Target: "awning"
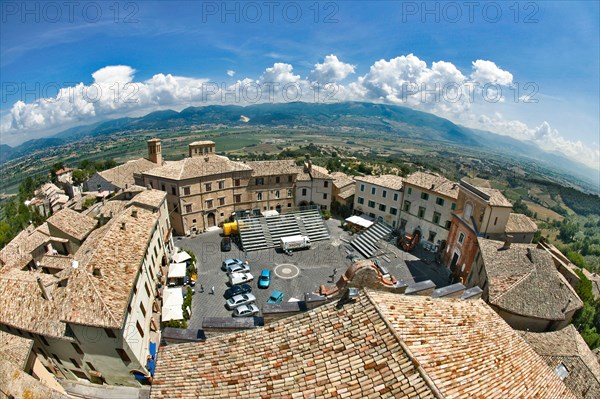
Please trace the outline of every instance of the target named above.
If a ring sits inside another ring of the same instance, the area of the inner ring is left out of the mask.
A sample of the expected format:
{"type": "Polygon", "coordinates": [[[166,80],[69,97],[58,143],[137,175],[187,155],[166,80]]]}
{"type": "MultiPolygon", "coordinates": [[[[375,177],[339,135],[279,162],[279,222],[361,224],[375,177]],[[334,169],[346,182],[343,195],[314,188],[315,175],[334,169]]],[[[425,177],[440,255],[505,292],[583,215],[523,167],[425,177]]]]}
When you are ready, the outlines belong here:
{"type": "Polygon", "coordinates": [[[165,288],[163,295],[163,305],[162,310],[161,321],[164,322],[171,320],[184,320],[182,307],[183,303],[183,297],[181,288],[177,287],[178,288],[165,288]]]}
{"type": "Polygon", "coordinates": [[[374,224],[373,221],[367,219],[361,216],[355,215],[345,219],[346,222],[357,225],[362,227],[367,228],[374,224]]]}
{"type": "Polygon", "coordinates": [[[181,263],[186,262],[191,259],[191,256],[186,252],[182,251],[182,252],[175,253],[172,258],[173,262],[177,263],[181,263]]]}
{"type": "Polygon", "coordinates": [[[187,267],[186,263],[174,263],[169,265],[169,268],[167,278],[181,278],[185,277],[186,273],[186,267],[187,267]]]}

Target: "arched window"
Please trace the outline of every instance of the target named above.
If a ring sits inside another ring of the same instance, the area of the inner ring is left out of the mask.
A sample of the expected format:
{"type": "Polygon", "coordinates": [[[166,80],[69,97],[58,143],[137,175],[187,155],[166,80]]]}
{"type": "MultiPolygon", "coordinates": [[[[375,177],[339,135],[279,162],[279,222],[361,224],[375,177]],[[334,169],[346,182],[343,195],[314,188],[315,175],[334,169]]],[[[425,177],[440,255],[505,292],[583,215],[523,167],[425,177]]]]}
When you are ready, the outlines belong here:
{"type": "Polygon", "coordinates": [[[472,214],[472,212],[473,208],[471,203],[467,203],[465,207],[464,215],[464,219],[468,220],[471,218],[472,214]]]}

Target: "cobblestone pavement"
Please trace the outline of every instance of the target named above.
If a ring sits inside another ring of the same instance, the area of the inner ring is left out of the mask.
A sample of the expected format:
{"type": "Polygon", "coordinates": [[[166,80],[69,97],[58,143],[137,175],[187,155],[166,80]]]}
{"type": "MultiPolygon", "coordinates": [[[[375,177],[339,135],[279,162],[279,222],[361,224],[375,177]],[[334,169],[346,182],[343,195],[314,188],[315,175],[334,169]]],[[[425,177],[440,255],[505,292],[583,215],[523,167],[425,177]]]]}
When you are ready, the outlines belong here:
{"type": "MultiPolygon", "coordinates": [[[[274,290],[280,290],[285,294],[284,301],[294,298],[302,300],[305,292],[316,292],[321,284],[332,285],[334,268],[336,281],[351,263],[349,255],[356,254],[347,242],[349,238],[348,234],[341,229],[339,221],[331,219],[327,223],[331,236],[331,240],[314,242],[311,249],[293,252],[291,256],[283,253],[277,249],[270,249],[245,253],[233,244],[231,252],[220,252],[220,242],[222,238],[220,229],[203,233],[195,237],[177,238],[174,243],[180,248],[193,251],[197,260],[197,282],[192,303],[192,316],[188,323],[188,328],[200,330],[203,317],[229,317],[232,313],[225,306],[224,292],[229,288],[227,274],[220,269],[223,259],[236,258],[248,261],[254,278],[250,284],[257,299],[256,304],[260,309],[274,290]],[[269,289],[258,289],[257,280],[263,268],[273,271],[269,289]],[[212,286],[215,290],[214,294],[210,294],[212,286]]],[[[389,262],[381,262],[395,277],[410,282],[423,280],[435,270],[435,262],[431,265],[427,265],[414,256],[389,245],[389,262]]]]}

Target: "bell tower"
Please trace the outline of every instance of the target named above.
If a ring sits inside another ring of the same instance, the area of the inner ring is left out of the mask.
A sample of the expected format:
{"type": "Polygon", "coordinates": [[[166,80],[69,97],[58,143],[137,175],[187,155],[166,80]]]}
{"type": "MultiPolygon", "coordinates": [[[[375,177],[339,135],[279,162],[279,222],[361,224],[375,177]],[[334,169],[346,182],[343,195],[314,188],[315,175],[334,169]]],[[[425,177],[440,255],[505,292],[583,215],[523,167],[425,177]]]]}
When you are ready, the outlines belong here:
{"type": "Polygon", "coordinates": [[[157,138],[152,139],[147,141],[148,149],[148,160],[158,165],[162,165],[163,161],[162,159],[161,144],[161,140],[157,138]]]}

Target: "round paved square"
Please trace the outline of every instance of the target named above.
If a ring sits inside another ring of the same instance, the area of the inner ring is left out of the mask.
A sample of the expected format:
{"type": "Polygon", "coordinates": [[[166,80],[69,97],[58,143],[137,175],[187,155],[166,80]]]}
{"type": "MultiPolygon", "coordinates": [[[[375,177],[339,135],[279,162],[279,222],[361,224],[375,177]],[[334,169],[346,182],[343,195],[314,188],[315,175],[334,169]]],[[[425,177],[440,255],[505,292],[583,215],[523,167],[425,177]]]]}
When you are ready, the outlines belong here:
{"type": "Polygon", "coordinates": [[[274,270],[275,275],[283,279],[291,279],[297,276],[300,272],[299,268],[296,266],[292,264],[280,264],[275,267],[274,270]]]}

